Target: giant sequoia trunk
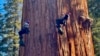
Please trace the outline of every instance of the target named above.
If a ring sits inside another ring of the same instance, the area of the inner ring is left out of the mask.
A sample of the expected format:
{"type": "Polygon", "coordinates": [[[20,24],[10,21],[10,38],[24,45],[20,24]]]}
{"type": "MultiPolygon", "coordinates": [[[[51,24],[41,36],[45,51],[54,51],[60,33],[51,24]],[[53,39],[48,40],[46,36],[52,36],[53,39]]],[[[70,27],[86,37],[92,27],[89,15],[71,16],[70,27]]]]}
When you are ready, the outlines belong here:
{"type": "Polygon", "coordinates": [[[94,56],[94,53],[92,40],[91,29],[86,31],[85,33],[85,29],[80,29],[78,24],[78,20],[77,20],[79,15],[81,14],[80,11],[84,11],[84,15],[87,16],[88,16],[88,14],[87,1],[85,0],[24,0],[23,7],[23,16],[22,25],[24,21],[28,20],[30,25],[30,33],[28,35],[24,35],[24,37],[25,47],[20,47],[19,54],[19,56],[94,56]],[[71,13],[70,18],[66,21],[67,25],[62,27],[64,32],[64,34],[62,35],[58,34],[57,31],[55,24],[55,20],[58,18],[62,17],[63,15],[63,14],[67,13],[69,12],[71,13]]]}

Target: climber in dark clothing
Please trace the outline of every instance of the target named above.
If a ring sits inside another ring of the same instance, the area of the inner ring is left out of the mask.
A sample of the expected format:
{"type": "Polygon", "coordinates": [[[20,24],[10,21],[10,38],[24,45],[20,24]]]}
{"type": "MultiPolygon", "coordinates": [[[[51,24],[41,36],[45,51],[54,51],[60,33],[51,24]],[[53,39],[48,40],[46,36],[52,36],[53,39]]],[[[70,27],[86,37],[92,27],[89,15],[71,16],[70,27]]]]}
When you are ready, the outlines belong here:
{"type": "Polygon", "coordinates": [[[25,46],[25,45],[22,39],[23,39],[23,34],[29,34],[30,30],[29,32],[29,23],[27,22],[25,22],[21,29],[18,33],[19,33],[20,43],[19,41],[20,45],[21,46],[25,46]]]}
{"type": "Polygon", "coordinates": [[[65,26],[66,24],[66,20],[68,19],[69,15],[70,14],[66,14],[65,16],[60,19],[56,19],[56,26],[58,30],[58,33],[62,35],[63,33],[61,26],[61,25],[65,26]]]}

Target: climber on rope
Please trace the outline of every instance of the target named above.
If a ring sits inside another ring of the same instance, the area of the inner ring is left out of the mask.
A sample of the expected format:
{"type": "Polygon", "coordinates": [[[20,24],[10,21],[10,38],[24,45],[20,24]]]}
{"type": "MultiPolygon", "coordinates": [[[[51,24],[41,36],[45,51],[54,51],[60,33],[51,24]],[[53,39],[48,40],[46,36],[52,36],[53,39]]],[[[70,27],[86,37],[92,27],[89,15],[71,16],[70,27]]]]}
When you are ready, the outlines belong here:
{"type": "Polygon", "coordinates": [[[23,41],[23,34],[29,34],[30,30],[29,32],[29,22],[24,22],[24,23],[20,31],[18,32],[20,40],[20,42],[19,40],[20,46],[25,46],[24,42],[23,41]]]}
{"type": "Polygon", "coordinates": [[[66,25],[66,21],[70,15],[70,14],[71,13],[67,14],[63,17],[59,19],[56,19],[56,25],[58,32],[58,33],[62,35],[63,33],[61,26],[61,25],[65,26],[66,25]]]}

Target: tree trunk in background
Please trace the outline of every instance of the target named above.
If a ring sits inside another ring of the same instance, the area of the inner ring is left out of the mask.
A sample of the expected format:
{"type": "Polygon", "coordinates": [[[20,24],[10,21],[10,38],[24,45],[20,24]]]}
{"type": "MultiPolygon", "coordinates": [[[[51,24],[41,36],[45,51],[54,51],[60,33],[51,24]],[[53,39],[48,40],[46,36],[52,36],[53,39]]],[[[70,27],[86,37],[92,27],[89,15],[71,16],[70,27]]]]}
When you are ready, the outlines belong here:
{"type": "Polygon", "coordinates": [[[24,35],[24,41],[26,46],[24,47],[20,47],[19,54],[19,56],[94,56],[94,52],[92,40],[91,30],[88,31],[88,33],[84,32],[85,29],[81,29],[79,28],[77,20],[79,15],[80,15],[79,11],[82,10],[84,11],[85,16],[88,16],[88,14],[87,1],[85,0],[24,0],[23,7],[23,16],[22,25],[24,21],[28,20],[30,24],[30,33],[28,35],[24,35]],[[55,21],[58,17],[59,18],[63,16],[63,14],[70,12],[71,14],[70,18],[68,19],[66,23],[68,24],[64,27],[62,27],[64,32],[64,34],[63,35],[59,35],[56,30],[57,30],[55,26],[55,21]]]}

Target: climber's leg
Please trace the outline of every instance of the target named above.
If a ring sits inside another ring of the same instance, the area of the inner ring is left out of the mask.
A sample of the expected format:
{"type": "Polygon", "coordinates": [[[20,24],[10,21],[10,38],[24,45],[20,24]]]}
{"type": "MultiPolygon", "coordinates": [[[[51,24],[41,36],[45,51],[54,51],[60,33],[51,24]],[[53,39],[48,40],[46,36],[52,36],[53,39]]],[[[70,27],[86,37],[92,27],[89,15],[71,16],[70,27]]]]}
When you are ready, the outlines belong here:
{"type": "Polygon", "coordinates": [[[20,46],[25,46],[25,44],[21,38],[19,42],[20,46]]]}
{"type": "Polygon", "coordinates": [[[58,33],[62,35],[63,33],[63,31],[61,27],[59,28],[58,29],[58,33]]]}

